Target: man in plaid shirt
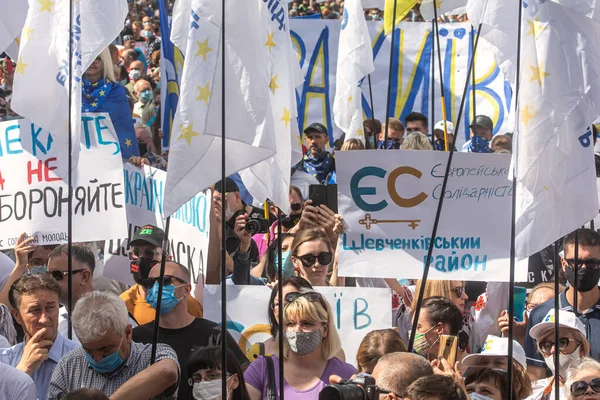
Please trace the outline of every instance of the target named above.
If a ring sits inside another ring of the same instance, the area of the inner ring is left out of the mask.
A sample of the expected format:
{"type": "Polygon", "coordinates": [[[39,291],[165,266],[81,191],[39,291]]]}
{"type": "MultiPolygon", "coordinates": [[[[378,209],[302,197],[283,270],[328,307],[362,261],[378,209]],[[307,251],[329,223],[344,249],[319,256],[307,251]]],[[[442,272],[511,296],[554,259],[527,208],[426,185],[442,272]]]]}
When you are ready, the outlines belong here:
{"type": "Polygon", "coordinates": [[[81,388],[94,388],[103,392],[112,399],[145,400],[152,398],[157,399],[176,399],[180,372],[176,354],[170,346],[163,344],[157,344],[156,362],[151,365],[151,346],[132,342],[132,328],[129,324],[126,306],[120,298],[110,293],[96,291],[87,294],[77,302],[72,314],[73,328],[82,345],[62,358],[54,370],[48,392],[48,400],[57,400],[71,391],[81,388]]]}

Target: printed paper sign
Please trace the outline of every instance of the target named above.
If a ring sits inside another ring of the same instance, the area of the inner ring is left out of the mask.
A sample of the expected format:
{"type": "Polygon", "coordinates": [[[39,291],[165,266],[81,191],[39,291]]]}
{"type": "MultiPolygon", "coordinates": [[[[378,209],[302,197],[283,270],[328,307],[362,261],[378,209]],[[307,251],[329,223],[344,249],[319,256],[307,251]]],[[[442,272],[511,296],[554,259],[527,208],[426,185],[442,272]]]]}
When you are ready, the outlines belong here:
{"type": "MultiPolygon", "coordinates": [[[[390,289],[344,287],[318,287],[316,291],[320,292],[331,306],[335,321],[347,362],[356,366],[356,356],[360,343],[366,334],[374,330],[392,328],[392,298],[390,289]]],[[[236,340],[245,353],[252,344],[264,341],[271,337],[268,330],[268,311],[271,289],[265,286],[227,286],[227,313],[228,317],[227,326],[230,333],[236,340]]],[[[217,323],[221,323],[221,288],[218,284],[205,286],[204,317],[217,323]]]]}
{"type": "MultiPolygon", "coordinates": [[[[29,121],[21,119],[0,123],[0,224],[2,228],[0,235],[0,249],[13,248],[20,233],[24,232],[36,238],[34,243],[41,245],[67,242],[68,200],[69,195],[67,169],[69,153],[66,138],[56,138],[29,121]]],[[[115,130],[108,114],[102,113],[91,113],[82,115],[82,128],[79,161],[72,173],[73,242],[95,241],[126,235],[125,198],[120,147],[115,130]]]]}
{"type": "MultiPolygon", "coordinates": [[[[104,248],[104,276],[117,280],[130,285],[134,283],[129,267],[130,263],[126,253],[129,239],[139,227],[149,224],[157,226],[164,230],[166,221],[163,217],[163,206],[166,172],[147,166],[139,168],[127,163],[123,170],[125,184],[124,188],[127,217],[127,232],[123,235],[107,241],[104,248]]],[[[173,260],[182,264],[190,270],[194,285],[193,293],[197,300],[202,301],[202,288],[205,266],[207,261],[211,199],[210,195],[200,193],[185,204],[171,216],[169,232],[169,248],[173,260]],[[201,284],[196,289],[195,285],[199,280],[201,284]]]]}
{"type": "MultiPolygon", "coordinates": [[[[422,277],[439,200],[442,195],[442,185],[449,153],[434,151],[340,151],[336,155],[340,213],[349,227],[340,240],[339,272],[341,276],[418,279],[422,277]]],[[[508,179],[510,155],[454,153],[432,257],[429,279],[484,281],[509,281],[509,262],[512,184],[508,179]]],[[[527,260],[518,263],[515,273],[516,281],[525,281],[527,277],[527,260]]]]}

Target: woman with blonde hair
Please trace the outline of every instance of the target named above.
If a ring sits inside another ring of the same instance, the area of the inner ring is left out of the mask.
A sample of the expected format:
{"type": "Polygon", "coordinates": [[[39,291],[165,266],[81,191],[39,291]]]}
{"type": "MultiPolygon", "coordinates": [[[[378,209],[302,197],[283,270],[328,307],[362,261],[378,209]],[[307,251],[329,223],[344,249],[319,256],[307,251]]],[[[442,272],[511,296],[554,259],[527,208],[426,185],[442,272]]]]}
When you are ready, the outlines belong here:
{"type": "Polygon", "coordinates": [[[115,82],[115,76],[110,51],[107,47],[95,59],[84,73],[82,78],[82,112],[100,113],[105,112],[109,114],[119,140],[123,159],[128,159],[134,155],[139,155],[139,148],[131,143],[136,143],[136,138],[134,128],[134,122],[132,118],[126,91],[123,87],[115,82]],[[130,144],[128,147],[125,142],[130,144]]]}
{"type": "MultiPolygon", "coordinates": [[[[302,399],[314,399],[319,397],[319,393],[329,382],[329,377],[334,374],[348,380],[357,370],[351,365],[343,362],[335,357],[341,347],[340,339],[335,326],[334,317],[329,304],[318,292],[308,291],[289,293],[285,296],[284,323],[284,330],[283,355],[267,357],[261,356],[251,364],[244,374],[248,391],[252,400],[266,399],[270,387],[275,387],[277,395],[281,384],[279,374],[274,372],[279,370],[279,362],[283,358],[284,368],[284,394],[286,398],[302,399]],[[269,382],[269,376],[274,376],[274,382],[269,382]]],[[[279,348],[278,344],[274,347],[279,348]]]]}
{"type": "Polygon", "coordinates": [[[340,150],[340,151],[359,150],[364,150],[365,148],[363,142],[357,139],[353,138],[349,139],[347,139],[343,144],[340,150]]]}
{"type": "Polygon", "coordinates": [[[298,232],[293,240],[291,248],[291,255],[296,275],[305,279],[314,286],[339,286],[338,277],[337,264],[334,260],[335,256],[335,250],[329,237],[322,229],[306,229],[298,232]],[[331,274],[329,280],[327,279],[331,269],[331,274]]]}
{"type": "Polygon", "coordinates": [[[382,329],[369,332],[362,340],[357,353],[357,359],[358,371],[371,374],[380,358],[387,354],[398,352],[406,352],[407,350],[405,343],[402,340],[397,330],[393,329],[382,329]]]}
{"type": "Polygon", "coordinates": [[[401,147],[402,150],[433,150],[433,146],[427,136],[420,132],[411,132],[404,140],[401,147]]]}
{"type": "Polygon", "coordinates": [[[600,400],[600,363],[594,359],[586,357],[582,361],[578,366],[569,370],[567,374],[567,379],[565,385],[569,400],[583,400],[584,398],[587,400],[600,400]]]}

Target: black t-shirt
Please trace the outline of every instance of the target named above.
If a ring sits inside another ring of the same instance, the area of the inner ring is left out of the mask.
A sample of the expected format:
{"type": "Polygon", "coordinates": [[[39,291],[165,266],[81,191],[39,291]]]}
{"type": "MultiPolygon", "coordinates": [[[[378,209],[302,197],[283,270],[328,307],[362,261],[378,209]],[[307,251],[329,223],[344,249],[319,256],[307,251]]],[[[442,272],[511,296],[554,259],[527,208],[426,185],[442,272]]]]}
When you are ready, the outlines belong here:
{"type": "MultiPolygon", "coordinates": [[[[188,383],[187,366],[188,361],[194,347],[200,347],[221,345],[221,327],[217,324],[211,321],[197,317],[191,324],[186,327],[178,329],[170,329],[160,328],[158,338],[158,342],[167,344],[172,347],[177,354],[181,370],[181,377],[178,395],[178,400],[188,399],[192,399],[192,392],[191,387],[188,383]]],[[[141,343],[152,343],[153,339],[153,334],[154,322],[139,326],[133,329],[133,341],[141,343]]],[[[250,362],[230,334],[227,332],[228,347],[242,367],[244,369],[250,362]]]]}

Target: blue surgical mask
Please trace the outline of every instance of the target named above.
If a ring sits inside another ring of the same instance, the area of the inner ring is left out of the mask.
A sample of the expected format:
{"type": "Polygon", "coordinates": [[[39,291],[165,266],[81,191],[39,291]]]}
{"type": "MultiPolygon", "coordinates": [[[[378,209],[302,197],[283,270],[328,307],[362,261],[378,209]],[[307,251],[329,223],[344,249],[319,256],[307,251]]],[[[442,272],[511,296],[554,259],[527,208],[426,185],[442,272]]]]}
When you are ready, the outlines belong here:
{"type": "MultiPolygon", "coordinates": [[[[283,273],[283,278],[287,278],[294,275],[294,269],[293,264],[291,258],[291,251],[282,251],[282,259],[281,261],[283,273]]],[[[274,268],[278,272],[279,262],[278,252],[275,252],[274,261],[274,268]]]]}
{"type": "Polygon", "coordinates": [[[489,148],[490,141],[480,136],[475,136],[471,139],[471,143],[470,143],[468,148],[468,152],[487,153],[491,153],[492,151],[490,147],[489,148]]]}
{"type": "Polygon", "coordinates": [[[156,82],[156,88],[159,89],[160,89],[160,81],[158,82],[156,82]]]}
{"type": "MultiPolygon", "coordinates": [[[[172,285],[168,285],[163,287],[162,295],[161,308],[161,315],[167,314],[178,304],[181,299],[177,299],[174,294],[176,287],[172,285]]],[[[158,302],[158,296],[159,286],[158,282],[155,282],[154,285],[148,293],[146,297],[146,301],[152,308],[156,309],[158,302]]]]}
{"type": "Polygon", "coordinates": [[[375,137],[373,136],[369,136],[371,137],[367,137],[366,139],[369,145],[370,150],[371,149],[375,149],[375,137]]]}
{"type": "Polygon", "coordinates": [[[145,90],[140,93],[140,101],[143,103],[148,103],[153,99],[153,95],[151,90],[145,90]]]}
{"type": "Polygon", "coordinates": [[[29,273],[32,274],[36,274],[43,273],[47,272],[47,266],[45,265],[29,265],[29,273]]]}
{"type": "MultiPolygon", "coordinates": [[[[385,149],[400,149],[400,143],[393,140],[388,139],[387,143],[387,147],[385,147],[385,149]]],[[[379,142],[378,140],[378,149],[384,149],[384,143],[385,142],[380,140],[379,142]]]]}
{"type": "Polygon", "coordinates": [[[123,334],[119,348],[113,353],[105,357],[99,361],[95,361],[87,352],[88,351],[84,352],[86,359],[92,368],[101,373],[111,373],[115,371],[122,366],[125,360],[120,357],[119,352],[121,346],[123,342],[124,334],[123,334]]]}

